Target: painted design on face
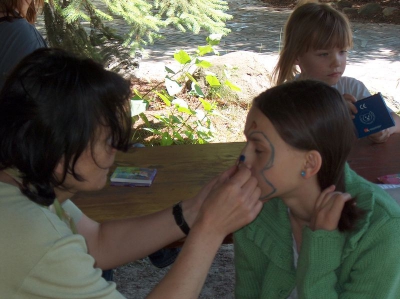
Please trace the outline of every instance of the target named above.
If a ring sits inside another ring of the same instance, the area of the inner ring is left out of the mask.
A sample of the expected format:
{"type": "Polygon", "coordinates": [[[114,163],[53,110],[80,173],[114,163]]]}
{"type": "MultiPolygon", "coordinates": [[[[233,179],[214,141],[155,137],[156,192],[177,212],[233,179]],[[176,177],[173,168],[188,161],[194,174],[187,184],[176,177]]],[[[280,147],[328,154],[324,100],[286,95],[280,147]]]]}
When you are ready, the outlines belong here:
{"type": "Polygon", "coordinates": [[[248,139],[259,140],[265,140],[267,145],[269,146],[269,156],[265,164],[260,171],[260,174],[265,184],[262,184],[261,189],[266,191],[261,194],[260,199],[261,200],[267,199],[269,197],[277,191],[275,186],[268,180],[267,175],[268,170],[273,166],[273,164],[275,157],[275,150],[274,146],[269,139],[263,132],[259,131],[253,131],[248,135],[248,139]]]}

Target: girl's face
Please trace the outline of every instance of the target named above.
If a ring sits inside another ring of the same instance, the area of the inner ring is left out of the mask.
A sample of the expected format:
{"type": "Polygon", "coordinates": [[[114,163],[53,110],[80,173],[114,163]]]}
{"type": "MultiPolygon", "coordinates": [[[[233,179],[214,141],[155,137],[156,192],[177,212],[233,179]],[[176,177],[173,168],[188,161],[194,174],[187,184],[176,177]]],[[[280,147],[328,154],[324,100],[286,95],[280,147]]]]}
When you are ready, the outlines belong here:
{"type": "Polygon", "coordinates": [[[292,197],[301,184],[302,180],[301,173],[303,169],[306,153],[302,151],[295,149],[283,141],[268,118],[257,108],[252,107],[247,117],[245,128],[245,134],[248,142],[242,152],[245,157],[244,164],[251,170],[252,174],[257,178],[259,186],[261,189],[261,200],[267,200],[276,197],[292,197]]]}
{"type": "Polygon", "coordinates": [[[327,50],[310,50],[303,54],[298,57],[296,61],[300,68],[301,72],[300,77],[303,79],[311,79],[324,82],[331,86],[336,84],[344,73],[346,67],[347,53],[347,49],[334,48],[327,50]]]}
{"type": "Polygon", "coordinates": [[[91,191],[98,190],[104,187],[107,181],[109,169],[113,165],[115,157],[116,151],[111,145],[110,131],[104,127],[99,132],[98,138],[96,140],[94,146],[88,145],[85,150],[78,159],[75,165],[75,172],[81,176],[85,181],[77,181],[71,174],[67,174],[66,180],[64,181],[63,186],[67,188],[69,192],[74,193],[78,191],[91,191]]]}

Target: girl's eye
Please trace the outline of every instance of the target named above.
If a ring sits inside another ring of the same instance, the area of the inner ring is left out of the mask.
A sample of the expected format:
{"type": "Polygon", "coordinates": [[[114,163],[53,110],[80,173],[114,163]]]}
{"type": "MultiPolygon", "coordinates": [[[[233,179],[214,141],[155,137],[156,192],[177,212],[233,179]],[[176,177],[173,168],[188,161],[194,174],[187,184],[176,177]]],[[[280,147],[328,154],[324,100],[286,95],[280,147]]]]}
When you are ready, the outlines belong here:
{"type": "Polygon", "coordinates": [[[255,152],[257,154],[261,154],[263,151],[256,149],[255,152]]]}
{"type": "Polygon", "coordinates": [[[321,57],[328,56],[328,53],[319,53],[318,56],[323,56],[321,57]]]}

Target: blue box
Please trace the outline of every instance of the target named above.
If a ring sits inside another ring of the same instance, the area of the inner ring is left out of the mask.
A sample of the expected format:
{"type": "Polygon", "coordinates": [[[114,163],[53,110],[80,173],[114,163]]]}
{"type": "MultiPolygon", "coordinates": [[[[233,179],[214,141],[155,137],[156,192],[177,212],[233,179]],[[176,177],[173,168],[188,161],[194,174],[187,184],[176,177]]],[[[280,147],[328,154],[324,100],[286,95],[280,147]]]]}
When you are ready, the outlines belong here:
{"type": "Polygon", "coordinates": [[[358,138],[362,138],[367,136],[381,131],[390,127],[394,126],[395,124],[391,115],[380,92],[376,94],[358,101],[354,104],[357,108],[358,112],[353,120],[353,122],[357,130],[358,138]]]}

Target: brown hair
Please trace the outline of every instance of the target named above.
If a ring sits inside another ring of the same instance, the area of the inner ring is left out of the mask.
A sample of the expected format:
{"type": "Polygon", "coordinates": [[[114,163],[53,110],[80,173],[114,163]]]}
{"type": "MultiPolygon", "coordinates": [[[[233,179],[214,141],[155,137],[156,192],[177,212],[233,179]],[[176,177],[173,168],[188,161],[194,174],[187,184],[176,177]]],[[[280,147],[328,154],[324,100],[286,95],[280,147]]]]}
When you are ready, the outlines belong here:
{"type": "Polygon", "coordinates": [[[285,26],[283,46],[278,62],[273,72],[273,76],[274,80],[277,85],[284,83],[282,82],[293,80],[298,71],[295,64],[297,58],[311,49],[315,50],[320,49],[328,49],[336,47],[341,48],[351,48],[353,44],[350,24],[346,16],[333,8],[329,5],[325,4],[312,2],[303,4],[297,7],[290,16],[285,26]]]}
{"type": "MultiPolygon", "coordinates": [[[[310,80],[302,80],[282,84],[264,92],[254,99],[254,104],[271,122],[282,139],[288,144],[296,149],[308,151],[315,150],[319,152],[322,158],[322,164],[317,176],[319,184],[322,190],[334,184],[337,191],[345,192],[344,169],[346,161],[355,140],[355,133],[353,124],[345,101],[338,91],[324,83],[310,80]]],[[[351,230],[354,226],[357,219],[362,215],[363,211],[356,207],[353,200],[346,203],[340,219],[339,226],[339,231],[351,230]]]]}
{"type": "Polygon", "coordinates": [[[4,13],[6,15],[4,16],[13,17],[17,14],[19,14],[19,16],[25,18],[28,22],[33,24],[36,20],[38,12],[40,12],[43,7],[44,3],[44,0],[32,0],[27,11],[25,15],[23,13],[22,9],[24,0],[2,0],[0,3],[0,12],[4,13]]]}

